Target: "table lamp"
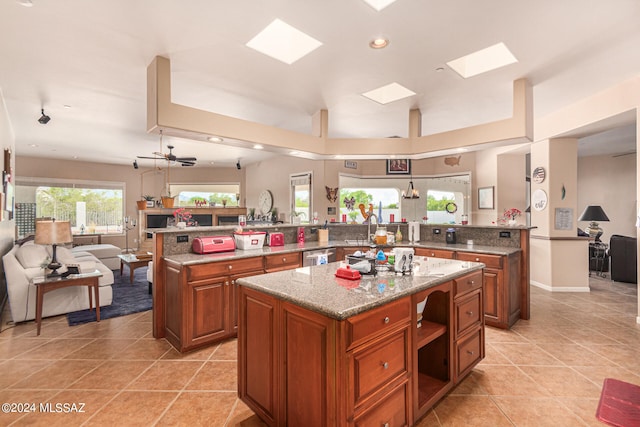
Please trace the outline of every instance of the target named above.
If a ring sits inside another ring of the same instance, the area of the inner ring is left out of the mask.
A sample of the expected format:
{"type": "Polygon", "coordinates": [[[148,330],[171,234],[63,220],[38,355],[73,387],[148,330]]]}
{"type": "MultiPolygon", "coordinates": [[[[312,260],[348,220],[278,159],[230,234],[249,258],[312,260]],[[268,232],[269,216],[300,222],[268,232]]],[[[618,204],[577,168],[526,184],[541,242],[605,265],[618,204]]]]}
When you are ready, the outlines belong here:
{"type": "Polygon", "coordinates": [[[596,239],[596,241],[599,241],[599,236],[602,235],[603,231],[599,226],[598,221],[609,221],[609,219],[605,213],[601,206],[595,205],[588,205],[585,209],[577,221],[590,221],[589,226],[585,230],[589,235],[591,237],[596,239]]]}
{"type": "Polygon", "coordinates": [[[70,221],[56,221],[55,219],[51,221],[36,221],[35,238],[35,243],[43,245],[52,245],[52,259],[47,268],[53,271],[46,277],[53,277],[61,275],[56,270],[61,267],[61,264],[57,262],[56,251],[58,244],[69,243],[73,241],[70,224],[70,221]]]}

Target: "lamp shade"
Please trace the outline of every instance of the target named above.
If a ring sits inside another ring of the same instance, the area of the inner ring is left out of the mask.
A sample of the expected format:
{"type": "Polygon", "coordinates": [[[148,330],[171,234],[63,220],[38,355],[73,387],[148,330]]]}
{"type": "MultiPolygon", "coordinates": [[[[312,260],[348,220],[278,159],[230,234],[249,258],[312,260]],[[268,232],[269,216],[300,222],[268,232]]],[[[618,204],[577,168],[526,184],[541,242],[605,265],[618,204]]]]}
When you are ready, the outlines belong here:
{"type": "Polygon", "coordinates": [[[588,205],[585,209],[577,221],[609,221],[609,219],[604,211],[601,206],[595,205],[588,205]]]}
{"type": "Polygon", "coordinates": [[[50,244],[52,245],[72,242],[73,238],[69,221],[36,221],[35,239],[35,243],[46,245],[50,244]]]}

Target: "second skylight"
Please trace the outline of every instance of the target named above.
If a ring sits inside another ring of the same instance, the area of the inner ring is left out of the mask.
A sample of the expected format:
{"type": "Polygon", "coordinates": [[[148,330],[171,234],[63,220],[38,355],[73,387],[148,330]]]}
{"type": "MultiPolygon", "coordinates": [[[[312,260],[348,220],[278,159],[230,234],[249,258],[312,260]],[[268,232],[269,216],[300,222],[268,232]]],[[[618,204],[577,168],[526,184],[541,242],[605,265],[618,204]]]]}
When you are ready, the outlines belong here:
{"type": "Polygon", "coordinates": [[[317,48],[322,45],[322,43],[279,19],[275,20],[248,42],[247,46],[273,58],[281,61],[287,64],[291,64],[295,62],[317,48]]]}

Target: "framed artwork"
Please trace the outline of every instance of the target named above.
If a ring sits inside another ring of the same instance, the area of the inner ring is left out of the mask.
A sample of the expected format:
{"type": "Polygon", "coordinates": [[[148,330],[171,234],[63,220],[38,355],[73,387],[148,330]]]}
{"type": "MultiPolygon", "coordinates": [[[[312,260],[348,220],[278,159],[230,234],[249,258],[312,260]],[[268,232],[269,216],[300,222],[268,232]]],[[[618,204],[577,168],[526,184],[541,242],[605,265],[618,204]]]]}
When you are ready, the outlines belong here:
{"type": "Polygon", "coordinates": [[[146,203],[147,208],[154,208],[155,206],[155,201],[153,200],[147,200],[146,203]]]}
{"type": "Polygon", "coordinates": [[[398,174],[411,174],[411,159],[388,159],[387,164],[386,171],[387,175],[398,174]]]}
{"type": "Polygon", "coordinates": [[[494,186],[484,187],[478,188],[478,209],[494,209],[494,186]]]}

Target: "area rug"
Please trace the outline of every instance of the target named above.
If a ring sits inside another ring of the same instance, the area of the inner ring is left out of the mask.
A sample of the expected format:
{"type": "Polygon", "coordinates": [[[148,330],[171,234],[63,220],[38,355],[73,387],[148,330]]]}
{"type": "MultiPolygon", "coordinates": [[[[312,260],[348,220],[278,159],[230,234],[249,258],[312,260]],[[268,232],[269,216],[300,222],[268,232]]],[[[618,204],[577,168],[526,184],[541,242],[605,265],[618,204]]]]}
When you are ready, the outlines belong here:
{"type": "MultiPolygon", "coordinates": [[[[100,316],[101,320],[112,318],[149,310],[152,308],[152,295],[148,293],[148,283],[146,277],[147,268],[137,268],[134,272],[134,281],[132,285],[129,281],[129,270],[125,268],[123,276],[121,278],[119,270],[114,270],[113,299],[112,304],[108,306],[102,306],[100,309],[100,316]]],[[[69,326],[77,325],[89,322],[95,322],[96,318],[95,311],[86,309],[74,312],[68,313],[67,318],[69,326]]]]}

